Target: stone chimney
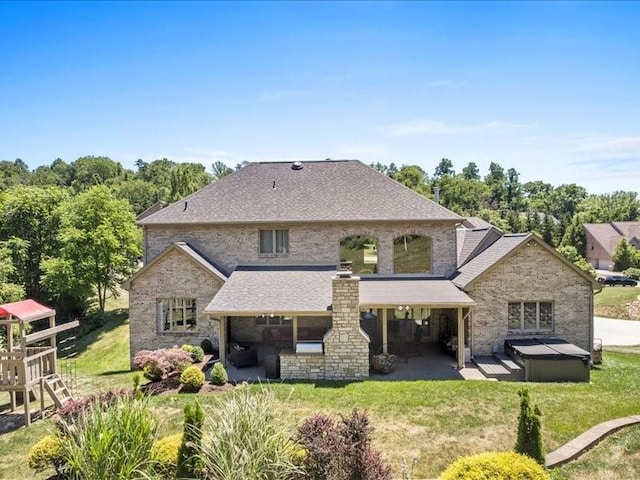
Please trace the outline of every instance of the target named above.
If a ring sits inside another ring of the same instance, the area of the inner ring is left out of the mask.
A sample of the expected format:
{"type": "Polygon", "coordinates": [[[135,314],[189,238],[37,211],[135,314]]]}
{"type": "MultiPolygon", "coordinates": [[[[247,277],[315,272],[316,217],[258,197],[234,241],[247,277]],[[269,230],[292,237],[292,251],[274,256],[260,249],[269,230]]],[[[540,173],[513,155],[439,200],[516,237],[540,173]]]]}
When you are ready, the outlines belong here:
{"type": "Polygon", "coordinates": [[[368,378],[369,370],[369,337],[360,327],[359,288],[360,278],[351,274],[351,262],[342,262],[336,275],[332,280],[333,301],[332,306],[332,328],[325,337],[325,375],[326,379],[353,380],[368,378]]]}

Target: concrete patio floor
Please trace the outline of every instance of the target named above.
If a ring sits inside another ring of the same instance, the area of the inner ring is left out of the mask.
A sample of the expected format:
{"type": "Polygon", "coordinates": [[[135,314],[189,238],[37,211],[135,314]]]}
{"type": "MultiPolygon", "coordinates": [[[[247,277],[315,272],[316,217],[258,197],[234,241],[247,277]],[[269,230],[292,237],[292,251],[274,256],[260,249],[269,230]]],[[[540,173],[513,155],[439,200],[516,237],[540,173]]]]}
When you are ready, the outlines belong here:
{"type": "MultiPolygon", "coordinates": [[[[488,380],[472,363],[467,363],[463,369],[457,369],[455,357],[443,352],[438,345],[425,345],[421,355],[412,355],[407,359],[403,356],[398,356],[395,371],[388,374],[370,373],[370,380],[488,380]]],[[[287,378],[268,380],[265,373],[264,355],[258,354],[259,362],[257,366],[241,368],[237,368],[227,362],[225,366],[230,382],[240,383],[245,382],[279,382],[287,378]]]]}

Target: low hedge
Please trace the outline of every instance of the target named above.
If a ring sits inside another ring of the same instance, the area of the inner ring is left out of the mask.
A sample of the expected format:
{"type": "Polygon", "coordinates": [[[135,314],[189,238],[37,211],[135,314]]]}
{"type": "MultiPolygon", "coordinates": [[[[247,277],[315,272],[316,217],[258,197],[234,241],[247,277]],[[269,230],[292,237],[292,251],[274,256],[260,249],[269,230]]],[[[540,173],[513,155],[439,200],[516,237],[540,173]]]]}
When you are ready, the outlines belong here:
{"type": "Polygon", "coordinates": [[[460,458],[450,465],[440,477],[440,480],[548,480],[551,478],[543,467],[527,456],[512,452],[491,452],[460,458]]]}

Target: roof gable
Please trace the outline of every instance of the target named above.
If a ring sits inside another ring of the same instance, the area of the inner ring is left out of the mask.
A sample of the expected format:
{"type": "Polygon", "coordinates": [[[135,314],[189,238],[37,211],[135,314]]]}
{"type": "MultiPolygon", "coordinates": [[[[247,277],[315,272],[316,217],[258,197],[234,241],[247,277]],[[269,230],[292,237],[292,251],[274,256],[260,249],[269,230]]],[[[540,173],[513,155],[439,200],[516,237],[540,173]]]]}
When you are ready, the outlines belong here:
{"type": "Polygon", "coordinates": [[[176,242],[168,247],[146,264],[122,284],[123,288],[128,290],[133,282],[145,273],[156,264],[164,258],[171,252],[177,252],[183,255],[212,275],[218,278],[224,282],[228,279],[227,273],[217,266],[210,260],[205,257],[188,244],[184,242],[176,242]]]}
{"type": "Polygon", "coordinates": [[[356,160],[339,161],[313,161],[301,163],[302,168],[294,169],[291,162],[253,163],[175,203],[139,221],[140,225],[169,224],[208,224],[308,222],[401,221],[461,221],[462,217],[356,160]]]}
{"type": "Polygon", "coordinates": [[[581,270],[536,235],[531,233],[525,233],[523,234],[515,234],[505,235],[498,240],[489,247],[467,263],[458,269],[452,278],[453,283],[462,288],[467,288],[496,265],[513,254],[519,249],[533,241],[540,245],[556,258],[592,284],[594,288],[598,288],[599,284],[585,272],[581,270]]]}
{"type": "Polygon", "coordinates": [[[488,228],[480,228],[474,229],[456,228],[458,256],[458,267],[466,263],[483,251],[504,235],[500,230],[492,226],[488,228]]]}
{"type": "Polygon", "coordinates": [[[591,236],[595,242],[601,246],[606,251],[610,257],[614,254],[616,248],[622,238],[626,238],[631,243],[635,245],[640,237],[640,222],[613,222],[611,223],[589,224],[583,224],[584,231],[591,236]]]}

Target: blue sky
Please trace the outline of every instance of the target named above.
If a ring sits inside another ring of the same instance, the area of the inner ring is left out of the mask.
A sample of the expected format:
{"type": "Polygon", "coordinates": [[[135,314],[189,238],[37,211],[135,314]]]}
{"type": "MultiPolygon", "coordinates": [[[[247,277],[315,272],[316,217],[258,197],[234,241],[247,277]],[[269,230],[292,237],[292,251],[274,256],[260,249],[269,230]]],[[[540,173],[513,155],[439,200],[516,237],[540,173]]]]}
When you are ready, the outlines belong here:
{"type": "Polygon", "coordinates": [[[451,158],[458,172],[469,162],[477,162],[484,176],[491,161],[519,171],[523,182],[540,179],[553,184],[578,183],[593,193],[640,189],[640,2],[556,2],[474,3],[435,2],[271,3],[0,2],[0,160],[23,159],[32,169],[60,157],[69,162],[83,155],[106,155],[132,169],[136,159],[150,160],[165,157],[178,161],[197,161],[209,166],[218,159],[232,166],[242,161],[357,158],[365,162],[419,164],[431,175],[441,157],[451,158]]]}

